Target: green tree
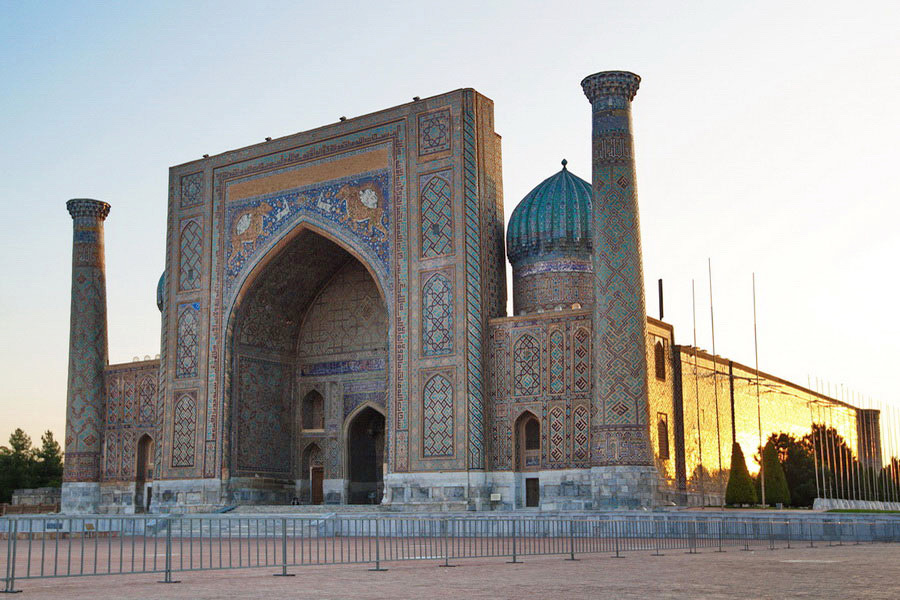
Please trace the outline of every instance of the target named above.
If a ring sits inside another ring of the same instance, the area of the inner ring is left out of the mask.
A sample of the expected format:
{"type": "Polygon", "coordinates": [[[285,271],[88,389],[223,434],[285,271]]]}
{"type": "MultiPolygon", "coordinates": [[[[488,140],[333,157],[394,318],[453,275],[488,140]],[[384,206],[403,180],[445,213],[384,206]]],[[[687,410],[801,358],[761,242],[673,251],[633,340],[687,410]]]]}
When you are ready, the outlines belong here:
{"type": "Polygon", "coordinates": [[[52,431],[48,430],[43,435],[41,439],[42,443],[40,448],[35,451],[35,456],[36,462],[34,470],[35,474],[34,483],[36,487],[59,487],[61,484],[63,469],[63,459],[61,449],[59,444],[54,438],[52,431]]]}
{"type": "Polygon", "coordinates": [[[775,504],[780,503],[786,505],[790,505],[791,501],[790,493],[784,471],[781,464],[775,444],[770,440],[763,449],[762,458],[762,468],[765,487],[765,500],[767,504],[775,504]]]}
{"type": "MultiPolygon", "coordinates": [[[[792,506],[811,506],[816,496],[816,481],[817,475],[815,471],[816,465],[812,442],[809,434],[802,438],[798,439],[786,433],[771,434],[768,442],[774,445],[786,479],[792,506]]],[[[768,499],[768,485],[767,481],[767,501],[768,499]]]]}
{"type": "Polygon", "coordinates": [[[22,429],[18,428],[9,436],[9,447],[0,447],[0,502],[10,502],[13,491],[17,489],[29,487],[32,482],[34,455],[31,445],[31,439],[22,429]]]}
{"type": "Polygon", "coordinates": [[[752,479],[749,474],[741,447],[737,442],[733,442],[730,473],[726,489],[726,503],[730,505],[751,504],[756,504],[757,498],[752,479]]]}

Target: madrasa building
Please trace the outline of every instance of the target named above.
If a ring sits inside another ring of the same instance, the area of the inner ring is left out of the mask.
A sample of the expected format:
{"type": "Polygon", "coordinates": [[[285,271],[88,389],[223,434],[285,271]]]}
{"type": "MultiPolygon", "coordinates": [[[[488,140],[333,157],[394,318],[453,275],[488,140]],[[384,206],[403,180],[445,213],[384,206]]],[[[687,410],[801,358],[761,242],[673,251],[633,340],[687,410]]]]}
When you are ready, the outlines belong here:
{"type": "Polygon", "coordinates": [[[169,173],[166,267],[156,292],[162,319],[159,359],[108,365],[103,228],[110,204],[82,198],[66,203],[74,222],[71,320],[63,512],[205,511],[241,504],[380,504],[420,510],[485,510],[533,507],[573,510],[701,503],[722,496],[734,439],[752,452],[769,431],[807,432],[825,407],[845,414],[839,428],[858,450],[872,444],[859,431],[878,416],[695,348],[676,345],[672,326],[646,314],[630,107],[641,79],[632,73],[615,71],[590,75],[580,83],[589,103],[593,135],[591,182],[562,167],[521,200],[504,229],[500,137],[494,130],[493,101],[471,89],[462,89],[173,167],[169,173]],[[771,413],[762,431],[755,419],[761,384],[771,413]],[[506,258],[512,263],[513,315],[507,315],[506,258]]]}

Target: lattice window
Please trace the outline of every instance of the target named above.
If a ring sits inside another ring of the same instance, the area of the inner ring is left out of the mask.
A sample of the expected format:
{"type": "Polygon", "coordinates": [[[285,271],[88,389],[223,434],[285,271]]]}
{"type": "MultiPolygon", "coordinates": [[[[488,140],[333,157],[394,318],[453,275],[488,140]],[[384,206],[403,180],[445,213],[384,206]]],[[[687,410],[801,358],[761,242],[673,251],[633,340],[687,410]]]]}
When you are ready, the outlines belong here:
{"type": "Polygon", "coordinates": [[[200,287],[201,276],[202,228],[196,220],[189,220],[181,230],[180,250],[179,288],[183,291],[195,290],[200,287]]]}
{"type": "Polygon", "coordinates": [[[589,417],[589,413],[587,408],[583,406],[577,406],[573,412],[573,461],[588,461],[590,454],[589,417]]]}
{"type": "Polygon", "coordinates": [[[153,378],[148,375],[142,378],[138,388],[139,406],[139,422],[147,424],[152,423],[154,418],[154,400],[156,392],[156,387],[154,383],[153,378]]]}
{"type": "Polygon", "coordinates": [[[565,432],[565,415],[562,408],[558,407],[551,410],[548,417],[549,429],[549,461],[558,463],[565,461],[565,443],[566,439],[565,432]]]}
{"type": "Polygon", "coordinates": [[[452,353],[453,349],[453,295],[452,286],[449,278],[442,273],[436,273],[423,285],[422,298],[422,336],[423,354],[427,357],[452,353]]]}
{"type": "Polygon", "coordinates": [[[657,418],[658,451],[658,455],[661,460],[668,460],[670,456],[669,447],[668,418],[666,413],[658,413],[657,418]]]}
{"type": "Polygon", "coordinates": [[[586,329],[578,328],[573,337],[573,386],[575,391],[580,392],[588,391],[590,386],[590,334],[586,329]]]}
{"type": "Polygon", "coordinates": [[[454,448],[453,439],[454,424],[453,395],[452,385],[448,379],[440,375],[434,375],[426,384],[423,389],[423,456],[430,457],[452,456],[454,448]]]}
{"type": "Polygon", "coordinates": [[[196,377],[198,370],[199,348],[198,332],[199,310],[199,302],[179,305],[178,317],[176,357],[176,378],[183,378],[196,377]]]}
{"type": "Polygon", "coordinates": [[[194,464],[196,417],[196,402],[192,393],[184,393],[177,398],[174,408],[174,423],[172,453],[172,467],[190,467],[194,464]]]}
{"type": "Polygon", "coordinates": [[[422,257],[427,258],[451,254],[453,250],[453,220],[450,183],[441,176],[433,176],[422,189],[421,196],[421,217],[422,257]]]}
{"type": "Polygon", "coordinates": [[[540,359],[541,355],[540,346],[536,338],[529,334],[524,334],[516,341],[513,352],[514,372],[514,386],[516,395],[537,395],[540,391],[540,359]]]}
{"type": "Polygon", "coordinates": [[[666,376],[666,358],[665,345],[663,339],[658,339],[654,345],[654,351],[655,373],[656,378],[665,382],[666,376]]]}
{"type": "Polygon", "coordinates": [[[562,331],[557,330],[550,334],[549,363],[549,386],[551,394],[558,394],[564,392],[565,388],[565,360],[564,337],[562,331]]]}

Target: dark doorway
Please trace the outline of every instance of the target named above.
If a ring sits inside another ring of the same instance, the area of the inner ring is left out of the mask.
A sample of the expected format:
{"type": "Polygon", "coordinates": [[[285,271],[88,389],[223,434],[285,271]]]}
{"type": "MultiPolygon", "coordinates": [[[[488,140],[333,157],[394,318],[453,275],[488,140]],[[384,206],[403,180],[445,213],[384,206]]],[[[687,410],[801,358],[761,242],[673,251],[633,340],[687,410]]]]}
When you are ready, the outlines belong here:
{"type": "Polygon", "coordinates": [[[135,512],[144,512],[150,509],[151,489],[147,484],[153,481],[153,441],[151,437],[145,434],[140,438],[137,448],[137,461],[135,473],[135,512]]]}
{"type": "Polygon", "coordinates": [[[324,495],[323,492],[324,470],[321,450],[317,444],[311,444],[303,451],[302,464],[303,478],[309,480],[309,496],[303,500],[313,504],[322,504],[324,495]]]}
{"type": "Polygon", "coordinates": [[[383,488],[384,437],[385,421],[384,416],[367,406],[358,413],[348,427],[347,442],[349,475],[348,490],[348,504],[380,504],[383,488]]]}
{"type": "Polygon", "coordinates": [[[539,478],[525,478],[525,490],[526,494],[525,503],[525,507],[538,507],[540,503],[539,482],[539,478]]]}
{"type": "Polygon", "coordinates": [[[311,488],[311,503],[317,505],[323,503],[324,494],[323,493],[324,469],[321,466],[311,468],[310,474],[311,488]]]}
{"type": "Polygon", "coordinates": [[[529,412],[524,412],[517,421],[515,426],[516,438],[516,469],[521,471],[530,470],[538,470],[541,465],[541,445],[540,424],[536,416],[529,412]]]}

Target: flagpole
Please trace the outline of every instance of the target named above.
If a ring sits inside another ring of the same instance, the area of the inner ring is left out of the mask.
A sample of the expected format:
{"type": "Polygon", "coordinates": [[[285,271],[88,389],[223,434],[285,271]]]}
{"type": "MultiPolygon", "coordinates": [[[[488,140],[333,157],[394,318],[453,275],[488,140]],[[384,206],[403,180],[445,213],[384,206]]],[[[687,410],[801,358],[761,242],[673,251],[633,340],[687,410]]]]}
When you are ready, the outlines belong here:
{"type": "Polygon", "coordinates": [[[754,343],[755,363],[757,408],[758,416],[758,429],[760,453],[760,469],[759,474],[761,486],[761,502],[762,506],[766,507],[766,495],[764,469],[761,418],[760,392],[758,357],[757,315],[756,304],[755,271],[752,275],[753,307],[754,343]]]}

